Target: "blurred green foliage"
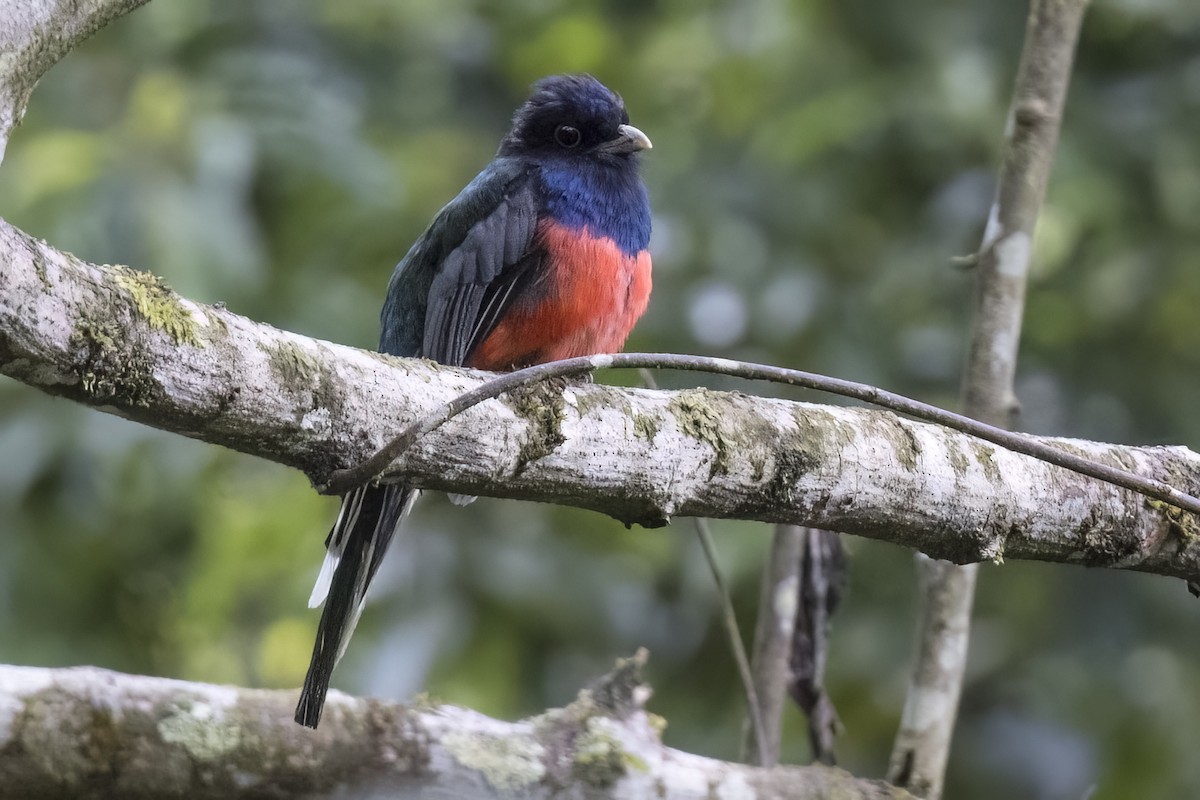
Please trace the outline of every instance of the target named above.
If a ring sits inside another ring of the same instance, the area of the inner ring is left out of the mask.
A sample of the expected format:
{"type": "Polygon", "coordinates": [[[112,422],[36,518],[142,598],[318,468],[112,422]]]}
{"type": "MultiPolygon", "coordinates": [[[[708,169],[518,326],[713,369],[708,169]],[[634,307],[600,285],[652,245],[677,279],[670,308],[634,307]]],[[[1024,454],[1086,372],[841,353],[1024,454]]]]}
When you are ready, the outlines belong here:
{"type": "MultiPolygon", "coordinates": [[[[156,3],[105,29],[45,77],[0,171],[0,216],[89,260],[121,262],[158,273],[184,294],[299,332],[370,347],[389,270],[438,209],[486,163],[531,80],[556,71],[590,70],[625,95],[633,120],[656,142],[645,168],[655,210],[655,299],[630,348],[704,352],[791,365],[878,384],[948,406],[955,402],[974,278],[947,265],[980,241],[1024,22],[1025,4],[988,0],[895,3],[765,0],[525,0],[495,5],[468,0],[156,3]]],[[[297,686],[306,665],[317,615],[304,607],[335,505],[283,468],[127,423],[0,382],[0,634],[4,661],[50,665],[88,663],[137,672],[264,686],[297,686]]],[[[1200,444],[1200,8],[1192,0],[1095,0],[1086,24],[1030,285],[1019,382],[1026,430],[1122,442],[1200,444]]],[[[585,681],[641,644],[652,650],[653,709],[669,718],[668,743],[725,758],[735,755],[742,709],[734,671],[717,623],[712,585],[688,525],[649,533],[575,510],[483,500],[464,510],[427,497],[389,559],[337,683],[347,690],[401,698],[419,690],[509,718],[566,702],[585,681]]],[[[1078,799],[1200,797],[1200,608],[1178,582],[1131,574],[1012,563],[983,570],[967,691],[949,778],[948,797],[1078,799]]],[[[915,589],[909,552],[855,540],[852,588],[835,628],[829,681],[844,724],[843,763],[862,775],[882,774],[909,670],[915,589]]],[[[750,629],[767,529],[756,524],[715,524],[746,629],[750,629]]],[[[788,710],[786,758],[805,759],[801,720],[788,710]]],[[[662,375],[665,387],[693,385],[696,376],[662,375]]]]}

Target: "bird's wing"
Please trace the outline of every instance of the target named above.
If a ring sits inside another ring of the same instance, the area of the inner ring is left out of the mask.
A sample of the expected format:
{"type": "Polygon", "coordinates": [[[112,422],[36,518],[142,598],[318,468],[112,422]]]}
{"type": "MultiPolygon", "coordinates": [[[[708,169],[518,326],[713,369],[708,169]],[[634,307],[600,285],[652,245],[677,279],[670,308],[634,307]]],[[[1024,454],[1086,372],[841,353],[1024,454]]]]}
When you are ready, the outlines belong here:
{"type": "Polygon", "coordinates": [[[473,350],[491,331],[518,293],[518,289],[530,278],[538,258],[531,252],[535,236],[538,207],[531,185],[527,182],[502,199],[490,213],[471,226],[460,244],[446,255],[431,285],[422,350],[426,356],[443,363],[463,365],[473,350]]]}
{"type": "Polygon", "coordinates": [[[420,355],[445,364],[461,365],[492,330],[529,281],[535,278],[543,258],[535,244],[539,207],[532,168],[521,160],[497,159],[445,207],[398,267],[392,281],[384,311],[381,350],[399,355],[420,355]]]}

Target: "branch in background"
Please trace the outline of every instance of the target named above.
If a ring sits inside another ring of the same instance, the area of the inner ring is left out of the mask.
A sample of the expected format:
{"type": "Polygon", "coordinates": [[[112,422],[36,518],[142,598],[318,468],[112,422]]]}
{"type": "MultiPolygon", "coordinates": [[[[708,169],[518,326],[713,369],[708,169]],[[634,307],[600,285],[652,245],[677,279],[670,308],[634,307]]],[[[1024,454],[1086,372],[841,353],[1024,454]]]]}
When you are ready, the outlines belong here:
{"type": "Polygon", "coordinates": [[[29,96],[43,74],[74,47],[111,21],[144,4],[146,0],[16,0],[0,0],[0,88],[0,161],[2,161],[10,134],[23,117],[29,96]]]}
{"type": "MultiPolygon", "coordinates": [[[[846,555],[838,533],[790,525],[778,525],[775,530],[762,581],[754,648],[753,672],[764,720],[764,765],[772,765],[778,762],[781,744],[781,723],[783,707],[789,694],[807,717],[811,759],[828,764],[836,763],[834,741],[840,726],[832,702],[823,688],[830,621],[844,591],[847,573],[846,555]]],[[[758,756],[748,723],[744,735],[743,752],[758,756]]]]}
{"type": "MultiPolygon", "coordinates": [[[[1088,0],[1032,0],[1007,126],[1007,142],[994,200],[976,265],[979,273],[977,310],[962,391],[964,413],[997,426],[1011,426],[1017,407],[1013,386],[1033,236],[1053,161],[1077,40],[1088,0]]],[[[917,558],[923,589],[917,659],[912,682],[890,761],[889,778],[926,799],[940,798],[966,663],[970,616],[977,570],[917,558]]]]}
{"type": "Polygon", "coordinates": [[[644,651],[583,691],[572,705],[514,723],[498,721],[465,709],[425,702],[405,706],[332,693],[320,731],[310,731],[291,722],[294,692],[254,690],[120,674],[94,668],[54,669],[0,666],[0,783],[8,796],[52,798],[120,797],[132,800],[163,797],[232,800],[243,798],[437,796],[461,798],[548,798],[566,795],[635,800],[656,796],[681,800],[741,796],[803,800],[911,798],[881,781],[859,780],[840,770],[821,767],[760,769],[687,754],[661,744],[663,721],[643,709],[651,691],[639,679],[644,651]]]}
{"type": "Polygon", "coordinates": [[[788,694],[789,662],[798,606],[801,558],[807,529],[793,525],[782,524],[775,526],[770,549],[764,564],[751,662],[753,679],[763,717],[761,743],[755,740],[752,721],[748,716],[744,726],[742,751],[744,760],[770,766],[778,763],[781,745],[782,714],[788,694]]]}
{"type": "Polygon", "coordinates": [[[957,711],[968,651],[971,615],[977,571],[916,554],[921,600],[918,623],[918,654],[888,770],[888,779],[926,799],[940,797],[957,711]]]}
{"type": "Polygon", "coordinates": [[[835,708],[824,687],[824,680],[830,623],[846,587],[847,575],[846,554],[840,537],[837,533],[809,528],[804,530],[800,558],[798,604],[789,660],[790,676],[787,690],[807,716],[810,747],[813,760],[832,765],[836,762],[834,742],[840,728],[835,708]]]}
{"type": "MultiPolygon", "coordinates": [[[[660,525],[677,515],[789,522],[887,540],[958,562],[1022,557],[1138,570],[1200,580],[1200,542],[1193,517],[1125,491],[937,427],[870,410],[821,406],[702,390],[659,392],[601,386],[540,384],[473,407],[420,439],[383,477],[441,491],[544,501],[598,510],[631,524],[660,525]]],[[[152,276],[125,268],[88,265],[0,223],[0,371],[46,391],[146,424],[232,448],[303,470],[320,485],[337,469],[362,462],[402,430],[494,376],[413,359],[397,359],[287,333],[227,311],[182,300],[152,276]]],[[[1131,471],[1150,481],[1200,481],[1200,456],[1184,448],[1134,447],[1029,437],[1044,447],[1131,471]]],[[[720,359],[690,359],[701,365],[731,366],[720,359]]],[[[793,374],[764,366],[767,374],[793,374]]]]}

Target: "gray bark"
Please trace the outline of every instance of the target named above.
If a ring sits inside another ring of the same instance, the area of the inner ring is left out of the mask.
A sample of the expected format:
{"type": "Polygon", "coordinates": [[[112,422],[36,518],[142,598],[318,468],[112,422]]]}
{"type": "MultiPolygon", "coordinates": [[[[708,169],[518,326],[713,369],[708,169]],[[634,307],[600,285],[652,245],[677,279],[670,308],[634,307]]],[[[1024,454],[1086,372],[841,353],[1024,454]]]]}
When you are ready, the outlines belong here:
{"type": "Polygon", "coordinates": [[[771,765],[778,763],[781,748],[782,718],[784,708],[788,701],[789,662],[799,602],[801,551],[806,539],[806,529],[782,524],[775,526],[771,546],[763,571],[751,661],[756,692],[762,711],[765,742],[757,742],[749,718],[744,726],[742,750],[743,760],[771,765]]]}
{"type": "MultiPolygon", "coordinates": [[[[423,438],[383,476],[438,490],[559,503],[601,511],[628,523],[659,525],[676,515],[788,522],[889,540],[958,563],[1020,558],[1139,570],[1194,580],[1200,577],[1200,542],[1191,519],[1160,503],[937,426],[902,419],[888,412],[821,406],[698,389],[668,392],[554,383],[480,404],[423,438]]],[[[410,422],[484,380],[485,374],[409,359],[397,359],[288,333],[217,308],[182,300],[152,276],[125,268],[86,264],[0,222],[0,372],[47,391],[142,423],[232,448],[303,470],[319,485],[336,469],[360,462],[410,422]]],[[[1073,440],[1047,440],[1073,452],[1194,490],[1200,479],[1200,455],[1181,447],[1131,447],[1073,440]]]]}
{"type": "Polygon", "coordinates": [[[134,800],[174,797],[222,800],[325,797],[484,798],[551,798],[704,800],[713,797],[794,798],[798,800],[879,800],[912,797],[882,782],[858,779],[843,771],[822,767],[757,768],[691,755],[661,744],[662,721],[642,708],[651,691],[638,678],[642,657],[626,661],[568,706],[513,723],[499,721],[465,709],[427,702],[404,705],[331,693],[322,727],[314,732],[291,721],[295,692],[254,690],[120,674],[94,668],[56,669],[0,666],[0,793],[7,797],[83,800],[118,797],[134,800]]]}

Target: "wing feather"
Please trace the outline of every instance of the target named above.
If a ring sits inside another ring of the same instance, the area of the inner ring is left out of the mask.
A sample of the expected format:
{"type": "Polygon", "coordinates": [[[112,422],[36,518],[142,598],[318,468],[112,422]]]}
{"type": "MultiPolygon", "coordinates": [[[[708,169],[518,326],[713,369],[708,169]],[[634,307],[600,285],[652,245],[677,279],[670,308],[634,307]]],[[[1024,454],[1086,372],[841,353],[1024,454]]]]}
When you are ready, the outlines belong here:
{"type": "Polygon", "coordinates": [[[511,304],[520,294],[518,288],[527,284],[542,260],[537,250],[535,237],[538,208],[531,183],[527,182],[500,200],[492,211],[469,228],[461,241],[446,257],[431,284],[422,351],[424,356],[443,363],[460,365],[466,363],[473,351],[495,327],[511,304]]]}

